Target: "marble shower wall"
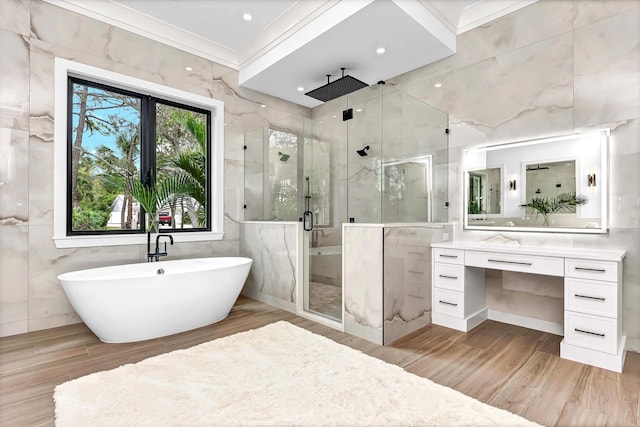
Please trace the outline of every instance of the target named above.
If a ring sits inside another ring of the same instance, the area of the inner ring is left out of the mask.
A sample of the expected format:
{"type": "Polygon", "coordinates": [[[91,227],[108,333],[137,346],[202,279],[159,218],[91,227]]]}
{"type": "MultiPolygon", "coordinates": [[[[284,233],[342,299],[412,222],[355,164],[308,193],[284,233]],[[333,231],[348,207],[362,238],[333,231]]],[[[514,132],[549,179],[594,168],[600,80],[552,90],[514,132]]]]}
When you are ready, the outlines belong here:
{"type": "Polygon", "coordinates": [[[245,256],[253,259],[251,271],[242,292],[246,296],[295,313],[296,309],[296,287],[300,268],[298,247],[302,224],[295,222],[243,222],[240,226],[240,256],[245,256]]]}
{"type": "Polygon", "coordinates": [[[343,266],[344,271],[343,284],[344,306],[343,324],[345,332],[379,344],[383,344],[383,229],[382,225],[367,226],[343,224],[343,266]]]}
{"type": "Polygon", "coordinates": [[[243,220],[244,189],[243,184],[243,140],[245,132],[300,112],[302,107],[239,87],[237,71],[143,37],[38,0],[1,0],[0,5],[0,42],[4,57],[0,64],[0,243],[0,337],[79,322],[56,278],[57,274],[67,271],[123,263],[142,262],[145,258],[145,248],[141,246],[69,249],[56,249],[53,243],[53,192],[54,60],[56,56],[224,101],[225,105],[225,138],[224,239],[220,241],[176,244],[171,249],[169,258],[204,257],[218,255],[239,255],[239,222],[243,220]],[[185,71],[187,65],[194,70],[185,71]]]}
{"type": "MultiPolygon", "coordinates": [[[[610,149],[610,232],[605,235],[542,234],[538,233],[501,233],[526,245],[625,249],[628,255],[624,263],[624,332],[628,337],[627,348],[640,351],[640,168],[640,11],[640,1],[541,0],[536,3],[458,36],[456,54],[443,60],[386,81],[450,114],[449,187],[449,220],[456,223],[456,239],[474,241],[489,238],[496,233],[462,230],[463,171],[461,162],[463,148],[482,143],[525,139],[553,134],[608,127],[612,130],[610,149]],[[442,83],[442,88],[434,89],[434,83],[442,83]]],[[[488,293],[487,306],[512,313],[531,313],[528,307],[532,300],[548,309],[536,312],[545,320],[558,322],[559,284],[548,281],[543,287],[540,277],[527,278],[531,286],[522,286],[520,275],[505,274],[490,278],[493,286],[488,293]]]]}
{"type": "Polygon", "coordinates": [[[452,225],[426,224],[422,226],[408,226],[400,224],[384,225],[365,225],[343,224],[344,243],[343,247],[344,281],[344,331],[377,343],[386,345],[414,331],[431,323],[431,244],[442,242],[445,235],[452,236],[452,225]]]}

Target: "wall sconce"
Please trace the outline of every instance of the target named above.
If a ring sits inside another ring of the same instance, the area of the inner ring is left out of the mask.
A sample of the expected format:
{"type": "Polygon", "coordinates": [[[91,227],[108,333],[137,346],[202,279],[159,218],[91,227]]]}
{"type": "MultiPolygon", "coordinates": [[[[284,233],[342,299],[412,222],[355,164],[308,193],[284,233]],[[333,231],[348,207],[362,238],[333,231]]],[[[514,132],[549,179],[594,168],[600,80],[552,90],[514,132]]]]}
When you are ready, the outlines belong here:
{"type": "Polygon", "coordinates": [[[509,188],[511,191],[515,191],[516,189],[516,180],[514,179],[509,181],[509,188]]]}
{"type": "Polygon", "coordinates": [[[595,173],[593,174],[588,174],[588,186],[591,187],[595,187],[596,185],[596,175],[595,173]]]}

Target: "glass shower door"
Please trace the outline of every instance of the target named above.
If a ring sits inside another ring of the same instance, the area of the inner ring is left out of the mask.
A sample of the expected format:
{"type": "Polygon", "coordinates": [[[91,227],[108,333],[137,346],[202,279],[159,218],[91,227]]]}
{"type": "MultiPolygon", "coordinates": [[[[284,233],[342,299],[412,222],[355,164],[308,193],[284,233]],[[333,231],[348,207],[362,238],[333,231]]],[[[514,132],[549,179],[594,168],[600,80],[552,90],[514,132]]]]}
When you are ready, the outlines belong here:
{"type": "Polygon", "coordinates": [[[336,100],[315,108],[311,116],[305,123],[303,189],[304,253],[304,279],[303,306],[305,311],[336,322],[342,322],[342,252],[341,229],[342,223],[346,221],[346,164],[345,160],[346,142],[346,127],[342,119],[342,100],[336,100]]]}

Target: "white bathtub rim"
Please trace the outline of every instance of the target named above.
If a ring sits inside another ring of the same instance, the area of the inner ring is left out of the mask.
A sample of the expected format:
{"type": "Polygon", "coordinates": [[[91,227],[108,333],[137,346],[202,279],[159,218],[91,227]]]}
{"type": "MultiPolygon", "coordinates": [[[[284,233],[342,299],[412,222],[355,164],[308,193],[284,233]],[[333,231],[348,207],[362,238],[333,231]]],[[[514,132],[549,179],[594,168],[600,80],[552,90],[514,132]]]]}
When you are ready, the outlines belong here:
{"type": "Polygon", "coordinates": [[[158,269],[163,269],[165,274],[169,275],[190,272],[203,271],[221,268],[234,267],[247,264],[252,264],[253,259],[245,257],[205,257],[201,258],[194,258],[170,260],[164,260],[157,262],[139,262],[128,264],[119,264],[72,271],[63,273],[56,277],[60,282],[65,281],[68,283],[76,281],[99,281],[112,279],[113,280],[145,277],[157,275],[158,269]],[[213,261],[214,263],[205,264],[205,261],[213,261]],[[202,268],[194,268],[196,266],[202,268]],[[177,267],[177,271],[173,269],[177,267]]]}

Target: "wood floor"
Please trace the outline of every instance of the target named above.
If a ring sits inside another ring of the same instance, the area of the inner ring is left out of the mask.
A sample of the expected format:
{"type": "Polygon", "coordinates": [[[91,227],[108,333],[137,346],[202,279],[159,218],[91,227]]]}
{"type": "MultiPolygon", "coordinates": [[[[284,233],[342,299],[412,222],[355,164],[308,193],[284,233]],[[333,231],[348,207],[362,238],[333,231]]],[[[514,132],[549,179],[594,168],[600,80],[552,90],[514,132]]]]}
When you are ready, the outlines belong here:
{"type": "Polygon", "coordinates": [[[247,298],[241,298],[227,319],[212,326],[164,338],[129,344],[102,344],[83,324],[75,325],[0,339],[0,426],[54,426],[53,390],[56,385],[87,374],[142,360],[148,357],[183,348],[280,320],[285,320],[381,359],[497,407],[503,408],[544,425],[637,425],[640,394],[640,353],[628,354],[623,374],[618,374],[558,358],[560,337],[489,320],[467,334],[436,326],[429,326],[390,346],[383,347],[337,331],[247,298]]]}

